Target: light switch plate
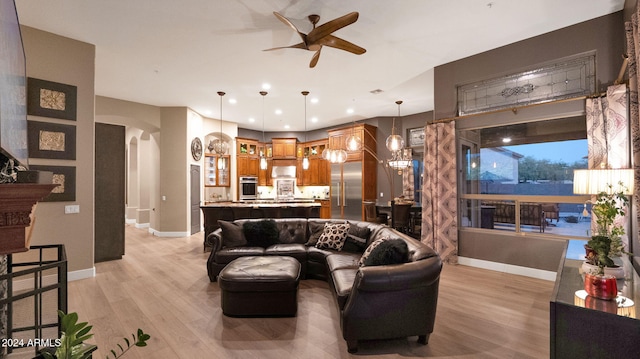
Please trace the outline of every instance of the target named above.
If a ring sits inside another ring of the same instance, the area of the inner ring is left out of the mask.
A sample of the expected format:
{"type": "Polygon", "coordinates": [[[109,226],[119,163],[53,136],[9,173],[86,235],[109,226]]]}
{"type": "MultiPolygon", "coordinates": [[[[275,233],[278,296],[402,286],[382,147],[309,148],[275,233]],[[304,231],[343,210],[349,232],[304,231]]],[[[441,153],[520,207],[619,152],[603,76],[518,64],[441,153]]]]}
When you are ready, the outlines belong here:
{"type": "Polygon", "coordinates": [[[65,214],[72,214],[79,213],[79,205],[66,205],[65,208],[65,214]]]}

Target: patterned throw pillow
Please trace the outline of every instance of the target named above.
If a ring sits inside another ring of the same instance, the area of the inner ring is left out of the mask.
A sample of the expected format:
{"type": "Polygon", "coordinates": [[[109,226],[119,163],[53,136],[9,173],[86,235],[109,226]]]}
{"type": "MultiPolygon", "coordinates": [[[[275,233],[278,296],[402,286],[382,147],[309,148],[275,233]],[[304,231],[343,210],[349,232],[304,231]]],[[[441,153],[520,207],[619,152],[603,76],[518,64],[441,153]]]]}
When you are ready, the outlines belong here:
{"type": "Polygon", "coordinates": [[[364,264],[367,259],[371,254],[372,251],[383,242],[389,239],[387,237],[383,237],[376,240],[369,245],[364,252],[359,261],[359,266],[363,266],[366,264],[364,264]]]}
{"type": "Polygon", "coordinates": [[[317,243],[316,242],[316,247],[322,249],[332,249],[340,251],[344,245],[350,227],[349,223],[325,223],[324,230],[317,243]]]}

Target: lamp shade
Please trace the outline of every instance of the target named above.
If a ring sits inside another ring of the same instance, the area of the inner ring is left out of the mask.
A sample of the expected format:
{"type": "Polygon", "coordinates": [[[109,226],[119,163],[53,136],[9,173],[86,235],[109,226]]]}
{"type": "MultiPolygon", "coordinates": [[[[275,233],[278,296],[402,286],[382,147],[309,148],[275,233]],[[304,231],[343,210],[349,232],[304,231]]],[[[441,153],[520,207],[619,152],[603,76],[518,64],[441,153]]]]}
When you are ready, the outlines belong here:
{"type": "Polygon", "coordinates": [[[573,189],[573,194],[589,194],[594,195],[602,192],[606,192],[610,194],[622,190],[627,195],[633,194],[634,190],[634,174],[633,169],[583,169],[581,170],[574,170],[573,189]],[[622,183],[625,188],[619,188],[617,184],[622,183]]]}

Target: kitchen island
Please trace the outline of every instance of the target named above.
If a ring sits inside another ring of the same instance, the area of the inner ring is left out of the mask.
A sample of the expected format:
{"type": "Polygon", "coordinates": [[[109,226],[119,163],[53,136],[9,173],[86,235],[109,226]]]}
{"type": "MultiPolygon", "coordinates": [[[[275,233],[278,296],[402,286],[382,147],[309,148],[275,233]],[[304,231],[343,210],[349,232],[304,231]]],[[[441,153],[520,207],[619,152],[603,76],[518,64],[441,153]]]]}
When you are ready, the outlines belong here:
{"type": "Polygon", "coordinates": [[[232,221],[236,219],[251,218],[319,218],[321,204],[311,199],[307,200],[288,200],[284,201],[270,200],[261,200],[237,202],[206,202],[200,207],[204,216],[205,242],[208,235],[219,227],[218,220],[232,221]]]}

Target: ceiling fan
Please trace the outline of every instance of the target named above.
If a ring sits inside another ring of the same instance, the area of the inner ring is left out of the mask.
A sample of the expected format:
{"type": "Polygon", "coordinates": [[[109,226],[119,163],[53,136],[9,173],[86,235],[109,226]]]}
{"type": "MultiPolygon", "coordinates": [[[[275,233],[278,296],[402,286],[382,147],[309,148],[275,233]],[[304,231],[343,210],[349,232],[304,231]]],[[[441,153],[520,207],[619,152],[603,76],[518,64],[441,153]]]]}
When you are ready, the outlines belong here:
{"type": "Polygon", "coordinates": [[[350,42],[337,37],[331,34],[334,32],[357,21],[359,14],[358,12],[353,12],[332,20],[317,27],[316,26],[320,19],[319,15],[313,14],[308,16],[309,21],[313,24],[313,29],[307,34],[301,33],[292,22],[277,12],[272,12],[278,19],[296,31],[303,41],[297,44],[288,46],[271,48],[262,51],[269,51],[287,48],[297,48],[311,51],[315,51],[310,63],[309,67],[315,67],[319,59],[322,46],[327,46],[360,55],[367,51],[363,48],[358,46],[350,42]]]}

